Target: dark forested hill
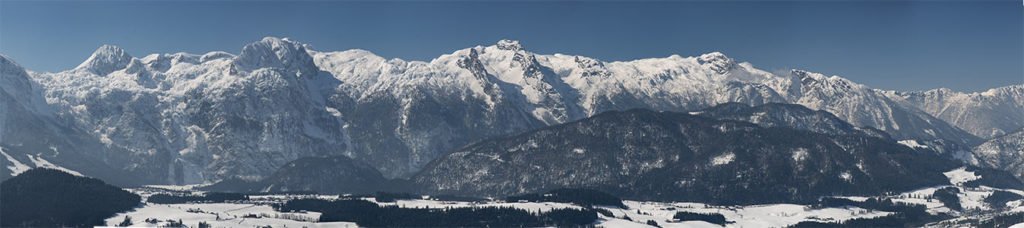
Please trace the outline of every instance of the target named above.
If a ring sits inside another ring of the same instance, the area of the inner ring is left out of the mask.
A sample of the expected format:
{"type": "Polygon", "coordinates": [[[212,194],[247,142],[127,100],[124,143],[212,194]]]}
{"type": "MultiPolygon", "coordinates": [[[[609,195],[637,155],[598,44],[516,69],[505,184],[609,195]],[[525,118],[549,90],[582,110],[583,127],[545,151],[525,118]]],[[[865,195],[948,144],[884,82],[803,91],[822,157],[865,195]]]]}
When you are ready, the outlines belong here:
{"type": "Polygon", "coordinates": [[[638,110],[611,111],[583,120],[541,129],[514,136],[484,141],[453,152],[429,164],[424,171],[414,176],[413,181],[434,193],[501,196],[565,187],[581,187],[594,188],[630,198],[657,200],[680,200],[719,203],[755,203],[809,201],[825,195],[861,195],[908,190],[920,187],[949,184],[942,172],[958,167],[958,162],[938,157],[934,153],[920,152],[886,139],[863,135],[831,135],[779,127],[766,128],[746,122],[713,119],[680,113],[638,110]]]}
{"type": "Polygon", "coordinates": [[[772,103],[753,106],[741,103],[725,103],[695,112],[693,114],[720,120],[735,120],[753,123],[763,127],[784,127],[832,135],[864,135],[882,138],[891,139],[889,135],[883,131],[872,128],[859,128],[848,123],[828,112],[820,110],[813,110],[798,104],[772,103]]]}
{"type": "Polygon", "coordinates": [[[97,179],[77,176],[51,169],[36,168],[27,171],[0,183],[0,226],[5,227],[89,227],[97,225],[103,225],[103,221],[117,213],[128,210],[140,204],[140,197],[119,188],[107,184],[97,179]]]}

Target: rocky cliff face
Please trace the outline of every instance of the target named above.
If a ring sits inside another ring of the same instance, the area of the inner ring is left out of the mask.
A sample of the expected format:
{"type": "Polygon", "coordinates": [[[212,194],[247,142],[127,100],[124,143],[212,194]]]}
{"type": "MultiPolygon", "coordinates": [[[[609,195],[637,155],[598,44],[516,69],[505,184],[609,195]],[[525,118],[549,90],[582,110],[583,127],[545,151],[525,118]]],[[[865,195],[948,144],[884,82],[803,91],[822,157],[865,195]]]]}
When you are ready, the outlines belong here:
{"type": "Polygon", "coordinates": [[[981,92],[969,93],[958,92],[947,89],[938,89],[916,92],[890,93],[894,99],[899,100],[910,106],[916,107],[934,116],[952,124],[982,138],[990,138],[1012,132],[1024,126],[1024,85],[1014,85],[996,88],[981,92]]]}
{"type": "Polygon", "coordinates": [[[217,52],[200,56],[187,54],[151,55],[141,59],[132,58],[116,47],[103,46],[78,68],[65,72],[35,75],[45,88],[48,101],[59,108],[58,115],[69,120],[73,126],[84,129],[106,145],[119,146],[129,151],[121,155],[129,171],[144,174],[152,182],[185,184],[236,176],[260,178],[285,163],[303,157],[341,155],[349,148],[343,120],[329,112],[320,89],[334,81],[329,74],[321,74],[303,46],[285,40],[268,38],[246,46],[238,57],[217,52]],[[114,58],[102,56],[123,56],[114,58]]]}
{"type": "Polygon", "coordinates": [[[30,168],[40,167],[67,170],[72,173],[102,178],[113,184],[130,185],[141,183],[144,178],[124,171],[123,167],[110,165],[125,161],[120,156],[127,152],[123,148],[112,145],[106,145],[94,138],[86,131],[71,126],[57,117],[55,109],[46,103],[40,86],[31,80],[28,73],[20,66],[5,56],[0,55],[0,155],[0,181],[26,171],[30,168]]]}

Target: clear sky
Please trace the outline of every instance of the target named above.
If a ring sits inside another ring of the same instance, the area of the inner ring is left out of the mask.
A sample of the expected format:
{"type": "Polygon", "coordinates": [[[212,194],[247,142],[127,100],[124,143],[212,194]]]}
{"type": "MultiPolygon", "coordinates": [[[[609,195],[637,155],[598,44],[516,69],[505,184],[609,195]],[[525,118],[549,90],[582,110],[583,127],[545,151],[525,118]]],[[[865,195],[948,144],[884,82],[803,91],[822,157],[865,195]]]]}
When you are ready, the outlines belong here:
{"type": "Polygon", "coordinates": [[[582,1],[543,2],[342,2],[308,1],[275,2],[269,1],[142,1],[18,1],[0,0],[0,51],[32,71],[59,71],[75,67],[102,43],[118,45],[137,57],[152,53],[227,51],[235,54],[246,44],[267,36],[289,37],[323,51],[360,48],[391,59],[426,60],[460,49],[477,45],[489,45],[502,38],[519,39],[527,50],[544,54],[559,53],[585,55],[607,61],[668,56],[672,54],[691,56],[716,50],[766,70],[803,69],[842,76],[876,88],[906,90],[915,90],[945,87],[963,91],[976,91],[992,87],[1024,83],[1024,14],[1020,0],[973,2],[903,2],[881,1],[864,2],[754,1],[725,2],[693,1],[600,2],[582,1]]]}

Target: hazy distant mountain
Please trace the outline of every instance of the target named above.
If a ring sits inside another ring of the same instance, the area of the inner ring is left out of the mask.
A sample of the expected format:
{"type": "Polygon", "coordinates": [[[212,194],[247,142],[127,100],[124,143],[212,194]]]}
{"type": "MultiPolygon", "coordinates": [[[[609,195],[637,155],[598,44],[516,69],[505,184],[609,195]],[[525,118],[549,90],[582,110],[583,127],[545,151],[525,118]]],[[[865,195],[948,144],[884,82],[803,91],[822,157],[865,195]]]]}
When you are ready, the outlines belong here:
{"type": "Polygon", "coordinates": [[[638,110],[611,111],[578,121],[537,130],[514,136],[487,140],[456,151],[433,162],[413,178],[416,183],[435,193],[492,196],[510,195],[566,187],[596,188],[631,198],[741,204],[816,200],[819,196],[842,195],[869,195],[892,191],[903,191],[929,186],[950,184],[942,173],[959,166],[958,162],[941,158],[933,153],[917,151],[889,140],[860,134],[846,135],[830,135],[786,128],[766,128],[745,122],[712,119],[679,113],[638,110]]]}
{"type": "Polygon", "coordinates": [[[195,183],[237,177],[254,180],[266,177],[283,165],[301,157],[347,156],[375,167],[386,177],[406,177],[449,151],[483,139],[513,134],[588,117],[605,111],[644,108],[667,111],[692,111],[727,102],[751,104],[790,103],[828,112],[860,129],[877,128],[897,139],[946,140],[970,146],[980,141],[974,136],[889,95],[893,92],[875,90],[838,77],[796,70],[777,75],[734,60],[716,52],[693,57],[675,56],[620,62],[605,62],[582,56],[558,54],[540,55],[529,52],[517,41],[503,40],[494,45],[471,47],[440,56],[428,62],[387,59],[362,50],[323,52],[290,40],[269,37],[245,46],[238,55],[218,51],[200,55],[181,53],[148,55],[139,59],[114,46],[103,46],[76,69],[54,73],[32,73],[32,77],[61,126],[78,129],[104,146],[123,150],[101,152],[116,155],[103,163],[144,176],[147,181],[166,183],[195,183]]]}
{"type": "Polygon", "coordinates": [[[336,156],[332,157],[311,157],[301,158],[286,164],[265,179],[257,180],[244,180],[232,178],[201,188],[207,191],[234,192],[315,192],[323,194],[361,194],[374,193],[379,191],[394,192],[410,191],[409,184],[404,180],[391,180],[384,178],[382,174],[373,167],[362,162],[343,156],[336,156]]]}
{"type": "Polygon", "coordinates": [[[302,158],[287,164],[261,182],[265,186],[262,191],[276,192],[299,191],[312,191],[330,194],[359,193],[373,193],[390,186],[391,181],[384,178],[380,172],[368,165],[343,156],[336,156],[327,158],[314,157],[302,158]]]}
{"type": "Polygon", "coordinates": [[[898,92],[890,93],[895,99],[904,101],[908,105],[916,107],[934,116],[944,120],[973,134],[985,138],[989,138],[1005,134],[1024,127],[1024,85],[1014,85],[987,90],[983,92],[967,93],[953,91],[945,88],[916,92],[898,92]]]}

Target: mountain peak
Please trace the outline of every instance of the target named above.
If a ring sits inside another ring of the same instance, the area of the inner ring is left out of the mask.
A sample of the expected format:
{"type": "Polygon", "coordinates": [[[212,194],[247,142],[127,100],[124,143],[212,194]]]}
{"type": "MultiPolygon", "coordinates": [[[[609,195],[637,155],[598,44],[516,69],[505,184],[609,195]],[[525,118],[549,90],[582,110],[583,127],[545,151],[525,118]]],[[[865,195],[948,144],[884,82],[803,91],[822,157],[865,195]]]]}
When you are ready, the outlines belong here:
{"type": "Polygon", "coordinates": [[[496,45],[498,49],[505,50],[517,51],[522,50],[522,46],[518,40],[503,39],[498,41],[496,45]]]}
{"type": "Polygon", "coordinates": [[[310,56],[303,44],[289,40],[288,38],[266,37],[259,41],[251,43],[245,46],[235,60],[236,64],[244,68],[250,69],[267,68],[279,68],[291,71],[299,76],[310,75],[314,74],[317,70],[312,56],[310,56]]]}
{"type": "Polygon", "coordinates": [[[14,71],[16,70],[21,71],[25,70],[22,67],[7,56],[6,55],[0,54],[0,68],[1,72],[14,71]]]}
{"type": "Polygon", "coordinates": [[[113,45],[102,45],[84,62],[77,67],[76,70],[86,70],[99,75],[105,75],[118,70],[123,69],[129,65],[134,57],[133,57],[121,48],[113,45]]]}
{"type": "Polygon", "coordinates": [[[710,53],[704,54],[698,57],[698,61],[699,63],[720,74],[724,74],[734,67],[735,61],[727,56],[720,52],[712,52],[710,53]]]}

